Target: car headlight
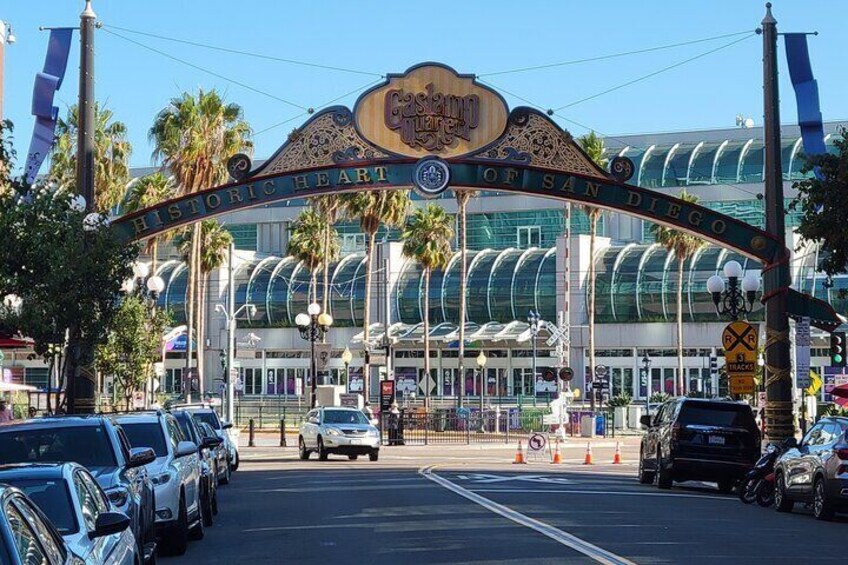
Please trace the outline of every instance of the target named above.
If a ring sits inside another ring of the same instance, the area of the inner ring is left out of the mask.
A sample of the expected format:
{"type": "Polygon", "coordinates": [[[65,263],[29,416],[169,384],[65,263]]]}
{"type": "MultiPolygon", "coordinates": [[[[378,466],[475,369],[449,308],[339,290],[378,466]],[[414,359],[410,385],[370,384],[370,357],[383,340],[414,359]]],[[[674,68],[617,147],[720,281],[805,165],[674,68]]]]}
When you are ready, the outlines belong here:
{"type": "Polygon", "coordinates": [[[340,431],[334,428],[327,428],[327,434],[331,436],[338,436],[342,435],[340,431]]]}
{"type": "Polygon", "coordinates": [[[165,472],[158,475],[151,476],[151,481],[153,485],[160,485],[168,483],[171,479],[171,475],[169,472],[165,472]]]}
{"type": "Polygon", "coordinates": [[[129,491],[125,487],[120,486],[112,488],[106,491],[107,496],[112,504],[119,508],[124,506],[127,504],[129,496],[129,491]]]}
{"type": "Polygon", "coordinates": [[[374,427],[370,427],[367,432],[367,436],[372,437],[377,437],[380,435],[379,434],[378,430],[374,427]]]}

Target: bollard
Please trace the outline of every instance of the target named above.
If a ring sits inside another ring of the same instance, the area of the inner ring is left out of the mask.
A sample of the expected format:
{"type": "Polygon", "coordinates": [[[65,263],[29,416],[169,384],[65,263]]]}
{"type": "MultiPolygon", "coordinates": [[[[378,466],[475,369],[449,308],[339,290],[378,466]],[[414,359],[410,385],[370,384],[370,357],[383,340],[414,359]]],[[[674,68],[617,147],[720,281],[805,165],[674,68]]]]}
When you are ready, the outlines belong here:
{"type": "Polygon", "coordinates": [[[255,447],[254,435],[254,431],[255,425],[254,419],[251,418],[249,421],[249,436],[248,447],[255,447]]]}
{"type": "Polygon", "coordinates": [[[285,431],[286,433],[285,426],[285,420],[281,418],[280,423],[280,447],[286,447],[286,438],[285,431]]]}

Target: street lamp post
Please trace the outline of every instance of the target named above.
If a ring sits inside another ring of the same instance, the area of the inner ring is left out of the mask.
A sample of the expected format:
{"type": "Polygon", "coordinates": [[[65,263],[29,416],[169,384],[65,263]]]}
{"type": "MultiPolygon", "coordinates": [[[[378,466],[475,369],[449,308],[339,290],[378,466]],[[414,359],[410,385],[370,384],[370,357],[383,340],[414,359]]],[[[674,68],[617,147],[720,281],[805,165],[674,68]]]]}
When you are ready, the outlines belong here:
{"type": "Polygon", "coordinates": [[[530,326],[530,330],[532,338],[532,373],[533,371],[532,379],[534,390],[534,396],[535,394],[535,386],[537,374],[537,336],[541,319],[540,315],[532,310],[530,309],[527,320],[530,326]]]}
{"type": "Polygon", "coordinates": [[[315,408],[316,404],[317,390],[317,382],[316,343],[322,339],[329,329],[333,322],[332,316],[325,312],[322,313],[322,309],[320,305],[316,303],[311,303],[307,309],[307,313],[300,313],[295,317],[295,322],[300,332],[301,337],[310,342],[311,354],[310,366],[311,378],[310,408],[315,408]]]}
{"type": "Polygon", "coordinates": [[[345,349],[342,354],[341,359],[344,364],[345,374],[344,373],[345,383],[345,390],[349,390],[349,366],[352,360],[352,353],[347,345],[345,349]]]}
{"type": "Polygon", "coordinates": [[[752,273],[748,273],[745,277],[740,279],[742,275],[742,267],[737,261],[730,261],[725,264],[723,271],[728,280],[727,286],[720,275],[712,275],[707,282],[707,289],[710,293],[717,313],[721,315],[728,315],[733,321],[738,320],[740,314],[746,316],[752,311],[756,293],[759,288],[759,278],[752,273]]]}
{"type": "Polygon", "coordinates": [[[237,325],[237,317],[243,311],[247,311],[248,316],[251,318],[256,315],[256,306],[249,303],[243,305],[237,309],[234,309],[234,297],[231,295],[227,308],[222,304],[216,304],[215,311],[223,314],[226,320],[228,331],[227,364],[227,372],[225,375],[225,382],[227,385],[227,420],[232,424],[234,420],[235,378],[233,374],[233,368],[235,353],[235,340],[237,325]]]}
{"type": "MultiPolygon", "coordinates": [[[[127,294],[135,293],[142,301],[147,308],[148,318],[152,320],[156,310],[156,304],[161,293],[165,287],[165,283],[163,279],[157,275],[150,276],[150,271],[148,265],[144,263],[137,263],[133,265],[133,278],[125,282],[123,288],[127,294]]],[[[153,382],[153,376],[151,375],[145,387],[146,388],[145,401],[149,405],[154,392],[153,382]]],[[[163,353],[162,362],[164,367],[165,358],[163,353]]]]}
{"type": "Polygon", "coordinates": [[[652,362],[651,358],[646,353],[642,359],[643,369],[645,378],[646,390],[646,414],[650,416],[650,398],[651,394],[650,385],[650,369],[652,362]]]}
{"type": "Polygon", "coordinates": [[[478,431],[480,433],[485,433],[485,425],[483,416],[484,406],[485,376],[485,371],[484,371],[487,359],[482,349],[476,359],[480,380],[480,398],[479,402],[480,414],[480,427],[478,431]]]}

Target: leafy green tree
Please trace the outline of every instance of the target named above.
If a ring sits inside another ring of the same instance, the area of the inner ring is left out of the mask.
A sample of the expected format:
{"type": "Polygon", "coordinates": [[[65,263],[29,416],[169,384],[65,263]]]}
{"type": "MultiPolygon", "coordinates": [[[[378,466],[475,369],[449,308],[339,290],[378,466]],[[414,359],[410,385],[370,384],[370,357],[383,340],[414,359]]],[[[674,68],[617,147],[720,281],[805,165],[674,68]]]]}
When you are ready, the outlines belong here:
{"type": "Polygon", "coordinates": [[[334,244],[338,249],[338,233],[334,227],[344,213],[344,198],[336,194],[327,194],[309,200],[311,206],[319,215],[324,223],[324,237],[323,248],[330,251],[323,254],[323,281],[322,310],[329,313],[329,287],[330,283],[329,276],[329,264],[338,259],[340,250],[332,251],[334,244]]]}
{"type": "MultiPolygon", "coordinates": [[[[304,263],[311,276],[311,302],[318,303],[318,295],[317,274],[320,268],[328,262],[338,257],[340,250],[338,236],[327,238],[327,224],[316,210],[306,209],[299,214],[293,225],[289,238],[287,252],[304,263]]],[[[334,234],[335,230],[330,226],[334,234]]]]}
{"type": "MultiPolygon", "coordinates": [[[[682,303],[684,263],[699,249],[705,245],[705,241],[699,237],[685,232],[657,224],[653,224],[650,229],[657,242],[675,255],[678,263],[677,292],[677,330],[678,364],[677,391],[680,396],[686,395],[686,382],[684,370],[683,341],[683,307],[682,303]]],[[[678,197],[682,200],[695,204],[699,198],[683,190],[678,197]]]]}
{"type": "Polygon", "coordinates": [[[835,154],[828,153],[806,157],[802,173],[809,173],[816,169],[820,172],[821,179],[814,176],[794,183],[797,195],[790,205],[790,210],[800,210],[801,216],[797,231],[807,241],[818,243],[820,247],[820,268],[830,276],[848,271],[848,231],[836,228],[844,223],[848,208],[848,129],[842,128],[839,137],[835,137],[834,143],[837,150],[835,154]]]}
{"type": "MultiPolygon", "coordinates": [[[[411,202],[408,190],[392,190],[390,191],[372,191],[355,193],[345,196],[343,200],[346,212],[351,217],[358,217],[360,222],[360,229],[367,235],[366,242],[367,266],[365,273],[365,295],[363,325],[363,343],[368,343],[371,317],[372,274],[374,270],[374,256],[376,241],[376,236],[380,226],[384,224],[387,228],[403,226],[406,219],[411,202]]],[[[370,367],[367,356],[363,370],[364,391],[366,399],[370,393],[370,367]]]]}
{"type": "MultiPolygon", "coordinates": [[[[130,183],[129,190],[124,203],[124,212],[131,213],[149,207],[174,197],[175,193],[175,188],[171,179],[161,172],[158,172],[136,179],[130,183]]],[[[158,260],[158,243],[170,240],[173,236],[173,230],[147,240],[145,251],[152,256],[151,272],[155,274],[158,260]]]]}
{"type": "Polygon", "coordinates": [[[95,353],[96,365],[102,374],[113,376],[116,390],[123,398],[126,409],[130,409],[133,393],[145,389],[152,376],[152,363],[161,357],[161,340],[165,329],[169,322],[169,317],[166,312],[150,308],[139,296],[132,294],[123,298],[113,320],[105,340],[98,344],[95,353]]]}
{"type": "MultiPolygon", "coordinates": [[[[433,270],[446,267],[451,256],[451,243],[454,237],[453,220],[441,207],[431,203],[425,207],[417,209],[412,215],[402,233],[403,246],[402,251],[404,256],[415,260],[422,266],[424,273],[423,335],[424,343],[424,382],[429,381],[430,373],[429,342],[429,301],[430,279],[433,270]]],[[[430,387],[425,384],[425,396],[429,405],[430,387]]],[[[465,376],[460,376],[463,384],[465,376]]]]}
{"type": "MultiPolygon", "coordinates": [[[[156,117],[149,136],[154,145],[153,157],[163,165],[175,178],[177,196],[191,194],[224,183],[228,177],[227,162],[234,154],[242,152],[252,153],[251,128],[244,119],[241,107],[236,104],[226,103],[216,90],[206,91],[200,89],[196,95],[186,92],[172,100],[156,117]]],[[[197,314],[203,306],[199,304],[198,280],[200,269],[200,224],[196,223],[193,228],[192,239],[193,243],[189,259],[188,312],[187,316],[188,336],[194,335],[197,314]]],[[[192,347],[189,339],[186,360],[186,370],[191,367],[192,347]]]]}
{"type": "MultiPolygon", "coordinates": [[[[95,103],[94,133],[95,153],[95,211],[106,213],[117,205],[124,196],[129,178],[129,158],[133,150],[127,138],[127,130],[124,123],[113,119],[113,112],[95,103]]],[[[64,187],[75,186],[77,158],[78,120],[78,109],[76,104],[69,109],[67,120],[57,120],[57,137],[51,153],[51,165],[48,176],[64,187]]]]}

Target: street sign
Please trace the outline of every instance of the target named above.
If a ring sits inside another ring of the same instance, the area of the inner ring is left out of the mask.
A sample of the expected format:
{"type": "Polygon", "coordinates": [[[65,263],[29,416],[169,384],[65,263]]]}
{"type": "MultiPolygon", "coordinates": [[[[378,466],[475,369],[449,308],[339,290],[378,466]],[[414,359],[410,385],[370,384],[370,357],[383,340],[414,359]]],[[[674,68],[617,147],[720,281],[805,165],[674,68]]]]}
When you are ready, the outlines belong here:
{"type": "Polygon", "coordinates": [[[609,390],[611,384],[606,380],[596,380],[591,383],[592,388],[596,390],[609,390]]]}
{"type": "Polygon", "coordinates": [[[604,365],[596,365],[594,372],[595,376],[600,377],[602,377],[606,375],[608,371],[608,367],[604,365]]]}
{"type": "Polygon", "coordinates": [[[810,348],[811,344],[810,325],[810,317],[803,317],[795,323],[795,358],[796,380],[796,387],[804,389],[810,386],[811,382],[810,375],[810,348]]]}
{"type": "Polygon", "coordinates": [[[370,353],[369,356],[369,363],[373,366],[383,366],[387,365],[386,355],[383,353],[370,353]]]}
{"type": "MultiPolygon", "coordinates": [[[[725,351],[726,365],[726,370],[731,380],[731,394],[751,394],[748,392],[737,392],[732,385],[734,381],[732,377],[750,377],[752,382],[756,372],[758,337],[757,327],[746,322],[735,321],[728,324],[722,334],[722,344],[725,351]]],[[[741,385],[742,380],[737,380],[740,389],[747,390],[753,386],[741,385]]]]}
{"type": "Polygon", "coordinates": [[[467,420],[470,415],[470,409],[466,407],[459,407],[456,409],[458,418],[463,420],[467,420]]]}
{"type": "Polygon", "coordinates": [[[380,383],[380,406],[381,412],[388,412],[395,398],[395,382],[390,380],[382,380],[380,383]]]}
{"type": "Polygon", "coordinates": [[[547,439],[543,434],[537,433],[533,433],[528,440],[528,450],[532,452],[540,452],[544,450],[547,444],[547,439]]]}
{"type": "Polygon", "coordinates": [[[755,385],[753,376],[746,375],[736,376],[731,375],[729,378],[730,392],[732,394],[753,394],[755,391],[755,385]]]}
{"type": "Polygon", "coordinates": [[[234,368],[230,370],[229,374],[229,378],[232,379],[234,383],[236,382],[239,376],[239,370],[238,368],[234,368]]]}
{"type": "Polygon", "coordinates": [[[322,371],[326,369],[331,358],[332,348],[332,344],[315,344],[315,363],[318,371],[322,371]]]}

